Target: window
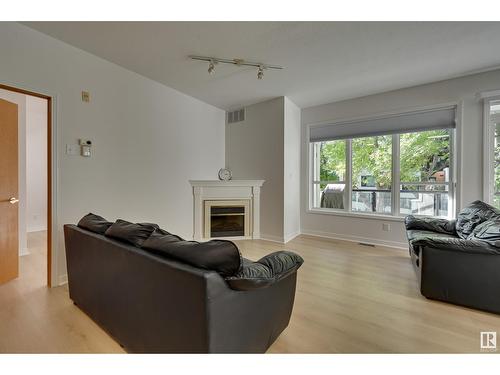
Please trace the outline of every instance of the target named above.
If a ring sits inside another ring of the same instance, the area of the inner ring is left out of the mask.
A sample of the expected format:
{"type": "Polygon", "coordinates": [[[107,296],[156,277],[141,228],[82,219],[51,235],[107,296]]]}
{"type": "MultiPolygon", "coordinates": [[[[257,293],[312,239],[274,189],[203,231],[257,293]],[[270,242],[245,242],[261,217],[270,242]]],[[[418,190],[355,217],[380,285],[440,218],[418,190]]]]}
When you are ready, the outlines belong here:
{"type": "MultiPolygon", "coordinates": [[[[311,186],[312,190],[310,208],[322,210],[399,216],[411,214],[453,217],[453,185],[452,180],[453,143],[455,120],[455,111],[453,107],[445,114],[442,109],[433,112],[439,112],[440,119],[434,119],[433,126],[418,126],[419,117],[412,113],[412,122],[402,115],[397,119],[402,125],[415,124],[404,129],[399,128],[393,118],[387,120],[391,128],[384,131],[383,119],[377,119],[377,124],[366,120],[359,124],[349,123],[351,133],[356,129],[355,136],[348,137],[342,125],[323,126],[318,129],[310,127],[311,153],[311,186]],[[361,130],[354,125],[360,125],[361,130]],[[370,131],[377,133],[372,135],[370,131]]],[[[500,165],[498,170],[499,202],[500,200],[500,165]]],[[[429,112],[424,112],[429,125],[429,112]]]]}
{"type": "Polygon", "coordinates": [[[319,142],[314,144],[314,175],[313,181],[314,207],[320,207],[338,209],[344,209],[346,205],[345,200],[346,172],[346,140],[319,142]]]}
{"type": "Polygon", "coordinates": [[[484,158],[485,162],[485,185],[484,200],[497,207],[500,208],[500,98],[485,100],[485,141],[486,145],[484,158]]]}
{"type": "Polygon", "coordinates": [[[450,129],[438,130],[408,133],[400,135],[400,213],[405,215],[413,214],[449,217],[448,203],[450,199],[450,129]]]}
{"type": "Polygon", "coordinates": [[[392,138],[389,134],[385,136],[365,137],[352,139],[352,192],[351,207],[352,211],[364,212],[391,213],[391,193],[392,177],[391,173],[392,157],[392,138]]]}

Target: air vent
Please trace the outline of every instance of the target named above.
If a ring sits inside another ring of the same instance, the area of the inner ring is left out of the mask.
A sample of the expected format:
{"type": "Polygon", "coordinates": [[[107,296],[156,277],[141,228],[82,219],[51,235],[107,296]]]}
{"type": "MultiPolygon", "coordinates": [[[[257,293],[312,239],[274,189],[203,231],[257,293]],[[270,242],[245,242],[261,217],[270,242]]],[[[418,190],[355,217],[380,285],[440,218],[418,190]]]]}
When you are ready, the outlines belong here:
{"type": "Polygon", "coordinates": [[[227,123],[229,124],[244,121],[245,119],[245,112],[244,108],[230,112],[227,112],[227,123]]]}
{"type": "Polygon", "coordinates": [[[364,243],[361,242],[357,244],[360,244],[358,245],[370,247],[375,247],[375,246],[374,244],[364,243]]]}

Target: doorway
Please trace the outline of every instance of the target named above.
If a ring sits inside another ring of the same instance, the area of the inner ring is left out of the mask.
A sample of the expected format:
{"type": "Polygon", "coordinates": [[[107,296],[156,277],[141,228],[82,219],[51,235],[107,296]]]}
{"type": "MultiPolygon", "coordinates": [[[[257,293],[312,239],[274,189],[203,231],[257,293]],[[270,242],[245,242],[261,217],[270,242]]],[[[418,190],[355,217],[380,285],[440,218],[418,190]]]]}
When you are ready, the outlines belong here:
{"type": "Polygon", "coordinates": [[[0,151],[1,168],[4,172],[0,174],[0,227],[0,264],[0,285],[18,277],[20,265],[23,272],[37,272],[37,278],[46,268],[46,285],[51,288],[52,272],[52,209],[52,172],[51,168],[52,162],[51,142],[52,100],[49,96],[0,84],[0,131],[2,135],[0,151]],[[43,264],[43,269],[29,270],[32,258],[37,258],[39,264],[43,264]]]}

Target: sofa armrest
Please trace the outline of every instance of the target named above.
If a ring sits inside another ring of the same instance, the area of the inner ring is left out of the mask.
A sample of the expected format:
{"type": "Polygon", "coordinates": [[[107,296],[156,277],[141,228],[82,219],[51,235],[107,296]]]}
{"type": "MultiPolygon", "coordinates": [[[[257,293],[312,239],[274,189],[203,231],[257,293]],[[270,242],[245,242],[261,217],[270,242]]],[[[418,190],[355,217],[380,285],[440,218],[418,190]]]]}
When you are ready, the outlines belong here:
{"type": "Polygon", "coordinates": [[[407,230],[424,230],[447,234],[456,235],[455,225],[457,220],[449,220],[441,218],[419,216],[419,217],[411,215],[405,217],[405,226],[407,230]]]}
{"type": "Polygon", "coordinates": [[[231,288],[237,290],[250,290],[268,287],[296,271],[302,265],[303,260],[299,255],[289,251],[279,251],[270,254],[260,259],[256,263],[247,259],[243,259],[242,267],[238,273],[225,279],[231,288]]]}
{"type": "Polygon", "coordinates": [[[454,251],[464,253],[476,254],[491,255],[500,255],[500,249],[491,245],[484,241],[478,240],[470,240],[458,238],[424,238],[420,239],[417,239],[412,242],[412,246],[417,247],[424,247],[447,251],[454,251]]]}

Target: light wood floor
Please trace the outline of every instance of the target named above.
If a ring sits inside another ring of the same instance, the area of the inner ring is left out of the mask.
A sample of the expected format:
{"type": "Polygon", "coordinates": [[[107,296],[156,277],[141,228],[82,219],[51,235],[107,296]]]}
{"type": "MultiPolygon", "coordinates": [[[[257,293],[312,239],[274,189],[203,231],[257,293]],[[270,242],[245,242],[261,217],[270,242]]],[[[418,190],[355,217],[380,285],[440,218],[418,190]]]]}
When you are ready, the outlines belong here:
{"type": "MultiPolygon", "coordinates": [[[[479,352],[480,331],[500,331],[500,316],[426,299],[419,294],[414,273],[406,251],[381,247],[370,248],[352,243],[301,236],[285,245],[264,241],[238,241],[244,257],[257,259],[272,251],[286,249],[297,251],[306,261],[299,271],[295,304],[290,325],[269,350],[270,353],[386,353],[479,352]]],[[[0,352],[42,353],[46,352],[69,353],[103,352],[108,353],[123,352],[122,348],[69,300],[67,286],[50,289],[45,288],[46,269],[45,233],[39,232],[29,235],[30,255],[20,258],[20,278],[0,287],[0,352]]]]}

